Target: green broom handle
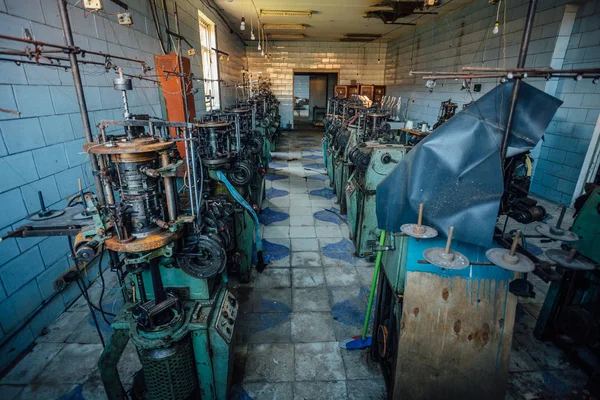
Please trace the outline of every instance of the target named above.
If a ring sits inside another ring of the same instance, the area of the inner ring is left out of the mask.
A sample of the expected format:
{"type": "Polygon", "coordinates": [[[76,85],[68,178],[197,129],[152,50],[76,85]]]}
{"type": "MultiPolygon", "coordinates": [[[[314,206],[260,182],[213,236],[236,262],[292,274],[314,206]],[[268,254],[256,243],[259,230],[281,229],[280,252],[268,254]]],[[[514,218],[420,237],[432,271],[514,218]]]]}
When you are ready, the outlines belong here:
{"type": "MultiPolygon", "coordinates": [[[[363,341],[366,339],[372,306],[376,288],[377,281],[381,263],[381,260],[383,252],[380,249],[377,253],[375,266],[372,280],[366,315],[363,327],[362,336],[363,341]]],[[[384,230],[380,231],[379,245],[381,248],[385,242],[386,231],[384,230]]]]}

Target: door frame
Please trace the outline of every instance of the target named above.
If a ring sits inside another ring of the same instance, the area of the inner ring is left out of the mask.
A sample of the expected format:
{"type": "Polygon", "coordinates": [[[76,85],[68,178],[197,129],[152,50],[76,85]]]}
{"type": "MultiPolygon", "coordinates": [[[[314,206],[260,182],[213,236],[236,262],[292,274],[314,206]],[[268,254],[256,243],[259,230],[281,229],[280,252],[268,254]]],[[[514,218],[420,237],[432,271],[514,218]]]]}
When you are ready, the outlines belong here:
{"type": "MultiPolygon", "coordinates": [[[[294,85],[296,73],[303,73],[326,74],[337,74],[337,80],[336,84],[340,84],[340,69],[323,69],[301,68],[294,68],[292,71],[292,78],[293,76],[292,85],[292,101],[294,103],[295,96],[295,92],[294,85]]],[[[294,108],[295,104],[293,103],[292,106],[292,131],[294,128],[294,108]]],[[[310,110],[309,115],[310,117],[310,110]]]]}

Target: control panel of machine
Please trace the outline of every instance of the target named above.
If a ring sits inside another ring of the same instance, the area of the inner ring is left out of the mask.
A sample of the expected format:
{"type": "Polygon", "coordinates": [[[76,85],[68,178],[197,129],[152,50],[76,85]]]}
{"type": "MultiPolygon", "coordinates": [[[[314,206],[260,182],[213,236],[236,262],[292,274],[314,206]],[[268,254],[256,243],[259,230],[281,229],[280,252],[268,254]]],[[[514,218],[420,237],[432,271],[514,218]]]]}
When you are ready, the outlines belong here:
{"type": "Polygon", "coordinates": [[[231,343],[232,337],[233,337],[234,327],[238,312],[238,302],[234,295],[231,292],[227,291],[223,297],[223,300],[219,309],[218,312],[215,324],[215,328],[227,343],[231,343]]]}

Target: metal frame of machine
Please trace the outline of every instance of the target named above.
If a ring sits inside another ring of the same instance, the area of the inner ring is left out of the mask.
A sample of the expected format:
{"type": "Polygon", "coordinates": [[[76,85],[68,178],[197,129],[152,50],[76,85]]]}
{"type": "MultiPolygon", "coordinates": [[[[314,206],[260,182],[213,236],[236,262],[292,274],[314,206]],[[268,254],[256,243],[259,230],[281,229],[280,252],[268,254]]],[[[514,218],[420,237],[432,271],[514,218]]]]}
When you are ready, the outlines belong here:
{"type": "MultiPolygon", "coordinates": [[[[278,102],[270,91],[268,81],[243,82],[248,88],[246,100],[227,111],[210,113],[194,123],[194,104],[191,92],[189,63],[181,54],[157,56],[158,75],[165,97],[167,121],[144,115],[133,115],[129,110],[127,92],[133,89],[132,81],[120,70],[113,86],[123,97],[124,119],[99,121],[95,135],[90,125],[76,53],[80,50],[74,46],[66,2],[58,0],[66,46],[58,47],[68,50],[87,142],[83,150],[89,155],[95,182],[95,193],[80,190],[64,210],[48,210],[42,203],[40,212],[32,214],[28,223],[3,237],[75,236],[71,254],[76,264],[57,280],[57,291],[78,280],[82,272],[96,259],[108,253],[111,270],[116,272],[125,304],[112,323],[113,332],[98,363],[108,399],[127,398],[116,366],[129,340],[135,345],[142,367],[142,378],[135,381],[133,391],[145,398],[158,399],[200,397],[207,399],[227,399],[230,385],[238,304],[236,298],[227,288],[228,277],[235,273],[243,283],[249,281],[254,255],[257,259],[256,269],[261,272],[265,267],[257,215],[264,197],[264,178],[279,129],[278,102]]],[[[180,44],[185,38],[179,34],[179,24],[175,7],[176,32],[169,32],[180,44]]]]}

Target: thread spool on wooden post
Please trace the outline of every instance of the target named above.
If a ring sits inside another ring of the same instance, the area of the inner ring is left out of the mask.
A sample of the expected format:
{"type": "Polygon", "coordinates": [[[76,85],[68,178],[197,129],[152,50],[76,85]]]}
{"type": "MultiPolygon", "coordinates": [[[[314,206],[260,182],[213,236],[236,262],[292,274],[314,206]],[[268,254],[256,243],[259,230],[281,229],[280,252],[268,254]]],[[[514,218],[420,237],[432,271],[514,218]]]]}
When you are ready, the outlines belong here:
{"type": "Polygon", "coordinates": [[[449,255],[452,254],[450,249],[454,228],[455,227],[451,226],[449,232],[448,236],[444,253],[449,255]]]}
{"type": "Polygon", "coordinates": [[[569,230],[561,228],[562,224],[566,211],[566,206],[563,206],[559,217],[557,221],[556,226],[551,226],[548,224],[541,224],[536,227],[536,231],[541,234],[547,237],[555,240],[559,240],[569,242],[575,241],[579,240],[579,236],[573,232],[569,230]]]}
{"type": "Polygon", "coordinates": [[[454,228],[452,225],[449,230],[448,237],[446,243],[445,248],[431,248],[424,251],[423,256],[428,262],[439,267],[449,269],[462,269],[467,267],[470,263],[466,256],[451,249],[452,238],[454,233],[454,228]]]}
{"type": "Polygon", "coordinates": [[[533,271],[535,268],[535,264],[527,257],[522,254],[517,253],[518,242],[521,236],[521,230],[516,230],[510,249],[497,248],[489,249],[485,254],[492,263],[507,270],[524,273],[533,271]]]}
{"type": "Polygon", "coordinates": [[[519,256],[520,255],[516,254],[516,250],[521,233],[521,231],[517,230],[512,242],[510,250],[508,253],[503,255],[503,260],[508,263],[513,264],[517,264],[519,260],[519,256]]]}
{"type": "Polygon", "coordinates": [[[422,202],[419,207],[418,221],[416,226],[413,227],[413,232],[420,234],[422,234],[425,232],[425,228],[422,225],[423,207],[424,207],[422,202]]]}
{"type": "Polygon", "coordinates": [[[556,263],[561,267],[573,270],[582,270],[586,271],[593,270],[596,268],[594,263],[588,261],[582,257],[577,257],[577,250],[576,246],[574,246],[568,251],[560,249],[550,249],[545,252],[545,254],[548,258],[556,263]]]}
{"type": "Polygon", "coordinates": [[[423,215],[423,211],[424,207],[423,203],[420,203],[419,208],[418,219],[417,224],[405,224],[401,226],[401,230],[405,235],[413,237],[417,239],[426,239],[436,237],[439,233],[433,228],[428,226],[422,225],[423,215]]]}

